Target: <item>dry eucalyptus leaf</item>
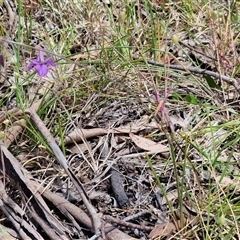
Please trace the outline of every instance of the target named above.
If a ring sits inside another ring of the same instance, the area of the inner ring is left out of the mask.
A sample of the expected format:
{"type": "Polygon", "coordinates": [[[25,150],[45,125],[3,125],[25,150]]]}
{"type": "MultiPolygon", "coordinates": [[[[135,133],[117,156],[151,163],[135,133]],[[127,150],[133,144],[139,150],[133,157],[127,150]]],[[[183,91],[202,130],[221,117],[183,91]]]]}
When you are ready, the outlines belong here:
{"type": "Polygon", "coordinates": [[[127,133],[134,132],[134,133],[147,129],[158,129],[158,125],[156,121],[154,119],[151,121],[149,121],[149,116],[145,115],[146,116],[142,116],[142,118],[138,120],[132,122],[128,124],[121,126],[117,128],[114,128],[112,129],[116,131],[116,133],[127,133]]]}
{"type": "Polygon", "coordinates": [[[173,222],[168,222],[155,226],[155,227],[150,233],[148,236],[148,239],[155,239],[157,237],[168,236],[172,234],[173,232],[177,230],[173,222]]]}
{"type": "Polygon", "coordinates": [[[88,147],[85,143],[81,143],[81,144],[74,145],[74,146],[68,149],[72,154],[77,154],[87,152],[85,151],[89,150],[89,145],[88,147]]]}
{"type": "Polygon", "coordinates": [[[68,144],[70,144],[74,142],[80,142],[84,140],[82,139],[87,139],[93,137],[105,135],[107,134],[107,130],[106,130],[102,128],[85,129],[81,129],[77,128],[76,129],[72,131],[69,135],[65,137],[64,143],[67,145],[68,144]]]}
{"type": "Polygon", "coordinates": [[[157,143],[149,139],[143,138],[145,137],[138,136],[132,133],[129,133],[129,135],[133,142],[140,148],[144,150],[153,152],[158,153],[168,152],[169,150],[170,149],[166,146],[160,143],[157,143]]]}
{"type": "MultiPolygon", "coordinates": [[[[174,190],[167,192],[167,197],[168,201],[172,202],[176,199],[178,198],[178,193],[177,189],[174,189],[174,190]]],[[[162,202],[162,204],[167,204],[167,201],[165,197],[163,197],[162,202]]]]}
{"type": "Polygon", "coordinates": [[[215,179],[218,184],[223,188],[228,188],[226,187],[235,188],[239,191],[240,189],[240,184],[239,180],[235,179],[232,180],[232,179],[228,177],[224,177],[222,178],[221,176],[217,176],[215,179]]]}

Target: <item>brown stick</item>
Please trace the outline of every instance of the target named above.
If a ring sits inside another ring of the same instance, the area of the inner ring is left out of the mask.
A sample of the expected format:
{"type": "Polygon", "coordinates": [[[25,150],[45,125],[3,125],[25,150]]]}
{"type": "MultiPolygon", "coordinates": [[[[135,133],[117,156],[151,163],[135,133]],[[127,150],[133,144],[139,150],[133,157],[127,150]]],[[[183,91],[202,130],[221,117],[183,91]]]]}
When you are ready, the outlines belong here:
{"type": "Polygon", "coordinates": [[[32,208],[31,214],[34,219],[41,227],[46,233],[47,231],[48,237],[52,240],[61,239],[61,237],[57,235],[55,231],[45,222],[44,221],[37,213],[36,215],[36,213],[32,208]]]}
{"type": "MultiPolygon", "coordinates": [[[[216,72],[211,71],[194,67],[189,67],[178,65],[167,64],[167,68],[183,71],[188,71],[192,73],[204,75],[206,75],[216,78],[214,79],[219,79],[224,81],[229,84],[233,86],[240,95],[240,87],[236,79],[223,75],[219,74],[216,72]]],[[[135,60],[137,60],[146,61],[148,64],[161,67],[166,67],[166,64],[147,59],[146,60],[135,57],[132,58],[135,60]]]]}
{"type": "Polygon", "coordinates": [[[92,223],[95,233],[95,234],[99,232],[101,227],[101,221],[98,216],[97,213],[92,205],[88,199],[88,197],[85,190],[83,186],[68,167],[66,159],[62,152],[56,143],[50,132],[46,127],[40,118],[36,113],[35,111],[30,108],[25,112],[29,114],[31,120],[36,127],[42,135],[46,140],[49,146],[53,152],[55,156],[65,171],[69,176],[71,180],[77,189],[91,217],[92,223]]]}
{"type": "Polygon", "coordinates": [[[137,229],[144,231],[151,231],[155,228],[153,227],[141,225],[136,224],[127,222],[113,217],[108,215],[104,215],[103,217],[103,221],[104,220],[109,223],[115,223],[119,225],[125,226],[130,228],[137,229]]]}
{"type": "MultiPolygon", "coordinates": [[[[73,204],[68,201],[55,193],[43,188],[40,184],[35,181],[32,181],[32,184],[35,186],[39,193],[55,205],[66,217],[70,219],[70,221],[74,224],[73,220],[77,219],[79,222],[83,224],[87,227],[91,229],[92,229],[92,224],[90,219],[86,213],[80,208],[73,204]],[[75,219],[69,218],[73,216],[75,219]]],[[[78,229],[79,231],[78,227],[74,226],[78,229]]]]}

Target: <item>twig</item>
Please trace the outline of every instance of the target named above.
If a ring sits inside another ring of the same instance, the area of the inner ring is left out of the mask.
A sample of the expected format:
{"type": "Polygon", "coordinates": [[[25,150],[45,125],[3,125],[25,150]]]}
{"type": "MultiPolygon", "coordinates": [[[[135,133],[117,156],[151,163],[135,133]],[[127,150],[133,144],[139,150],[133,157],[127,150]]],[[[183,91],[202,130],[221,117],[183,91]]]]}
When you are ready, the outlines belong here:
{"type": "Polygon", "coordinates": [[[142,216],[147,214],[149,212],[143,211],[141,212],[139,212],[137,213],[124,218],[123,217],[123,221],[127,222],[133,220],[134,220],[142,216]]]}
{"type": "MultiPolygon", "coordinates": [[[[44,52],[50,55],[66,61],[66,62],[74,64],[80,66],[87,65],[84,63],[74,61],[67,57],[66,57],[63,55],[55,53],[53,51],[45,49],[40,49],[44,52]]],[[[39,50],[39,48],[31,46],[27,44],[25,44],[21,42],[12,41],[12,40],[2,37],[0,37],[0,42],[4,42],[17,45],[27,48],[35,50],[39,50]]]]}
{"type": "Polygon", "coordinates": [[[81,228],[78,223],[80,222],[82,224],[86,227],[92,229],[91,220],[87,214],[80,208],[73,204],[68,201],[55,193],[52,192],[44,188],[38,183],[36,181],[32,181],[32,183],[41,195],[50,202],[58,208],[65,217],[69,219],[77,230],[81,232],[81,228]]]}
{"type": "Polygon", "coordinates": [[[103,217],[103,221],[104,220],[109,223],[115,223],[119,225],[125,226],[130,228],[137,229],[145,231],[151,231],[155,228],[153,227],[147,226],[135,224],[127,222],[126,221],[115,218],[108,215],[104,215],[103,217]]]}
{"type": "Polygon", "coordinates": [[[4,145],[8,148],[12,143],[18,136],[22,131],[24,125],[26,125],[26,121],[24,119],[20,119],[20,120],[15,121],[11,127],[6,131],[4,142],[4,145]]]}
{"type": "Polygon", "coordinates": [[[91,217],[92,223],[92,225],[94,228],[95,233],[99,233],[101,225],[101,221],[98,216],[97,213],[91,203],[89,202],[88,197],[84,188],[78,179],[77,179],[68,166],[67,163],[66,159],[62,152],[56,143],[53,137],[40,118],[32,108],[30,108],[25,112],[29,114],[31,120],[46,140],[49,146],[52,150],[55,156],[65,171],[69,176],[71,180],[77,189],[85,205],[88,210],[91,217]]]}
{"type": "MultiPolygon", "coordinates": [[[[192,73],[204,75],[206,75],[216,78],[214,79],[219,79],[224,81],[229,84],[233,86],[240,95],[240,87],[236,79],[223,75],[219,74],[215,72],[203,69],[201,69],[194,67],[187,67],[185,66],[168,64],[167,66],[168,68],[183,71],[188,71],[192,73]]],[[[146,61],[148,64],[161,67],[165,67],[166,65],[166,64],[158,62],[148,59],[144,60],[137,57],[133,57],[134,60],[137,60],[146,61]]]]}
{"type": "Polygon", "coordinates": [[[48,237],[52,240],[60,239],[64,239],[61,236],[57,235],[57,233],[37,214],[34,210],[35,209],[31,209],[31,215],[36,222],[37,222],[44,231],[48,233],[48,237]]]}
{"type": "MultiPolygon", "coordinates": [[[[36,47],[31,46],[27,44],[21,43],[23,42],[18,42],[8,39],[4,37],[0,37],[0,41],[9,43],[22,46],[23,47],[29,48],[34,50],[38,50],[38,48],[36,47]]],[[[60,58],[65,60],[70,61],[69,59],[65,58],[63,55],[54,53],[52,51],[45,49],[40,49],[44,52],[60,58]]],[[[71,61],[71,62],[75,62],[73,61],[71,61]]]]}
{"type": "MultiPolygon", "coordinates": [[[[102,233],[103,232],[93,235],[91,238],[87,239],[89,240],[95,240],[99,238],[100,236],[101,238],[102,233]]],[[[104,234],[108,233],[115,229],[117,227],[112,226],[111,227],[105,228],[105,233],[104,234]]]]}
{"type": "Polygon", "coordinates": [[[102,222],[101,229],[101,235],[102,239],[107,239],[106,236],[105,228],[105,224],[103,220],[102,222]]]}
{"type": "Polygon", "coordinates": [[[23,220],[23,216],[27,213],[13,201],[6,192],[6,191],[5,187],[1,181],[0,182],[0,208],[2,212],[3,212],[14,227],[18,232],[18,233],[21,237],[21,239],[28,240],[32,239],[32,238],[42,240],[44,239],[42,237],[33,226],[24,219],[23,220]],[[33,237],[31,238],[29,236],[29,235],[33,237]]]}
{"type": "MultiPolygon", "coordinates": [[[[122,221],[127,222],[131,220],[133,220],[139,218],[141,216],[146,214],[148,212],[141,212],[134,214],[127,217],[122,220],[122,221]]],[[[105,228],[105,234],[108,233],[116,228],[117,227],[112,226],[110,227],[105,228]]],[[[90,238],[88,239],[91,240],[95,240],[103,234],[101,233],[97,234],[96,234],[90,238]]]]}

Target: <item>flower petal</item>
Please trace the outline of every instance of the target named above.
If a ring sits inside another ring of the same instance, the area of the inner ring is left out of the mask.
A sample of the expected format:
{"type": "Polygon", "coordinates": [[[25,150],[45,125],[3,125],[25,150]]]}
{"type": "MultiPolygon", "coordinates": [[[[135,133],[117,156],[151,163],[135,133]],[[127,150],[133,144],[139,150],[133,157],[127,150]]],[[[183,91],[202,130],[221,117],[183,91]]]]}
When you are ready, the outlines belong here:
{"type": "Polygon", "coordinates": [[[30,64],[26,67],[26,71],[28,71],[32,69],[35,65],[35,63],[34,65],[31,61],[30,64]]]}
{"type": "Polygon", "coordinates": [[[55,67],[56,67],[56,65],[54,61],[50,58],[46,59],[44,62],[44,64],[49,65],[55,67]]]}
{"type": "Polygon", "coordinates": [[[32,59],[31,61],[30,59],[30,62],[28,66],[26,67],[26,71],[28,71],[32,69],[35,65],[39,64],[37,60],[36,59],[32,59]]]}
{"type": "Polygon", "coordinates": [[[41,49],[39,52],[38,59],[36,59],[40,62],[38,63],[43,63],[44,61],[44,57],[43,52],[41,49]]]}
{"type": "Polygon", "coordinates": [[[39,76],[40,77],[45,77],[43,76],[47,75],[48,71],[48,69],[47,65],[43,64],[37,64],[39,65],[35,65],[35,69],[37,73],[39,76]]]}
{"type": "Polygon", "coordinates": [[[56,67],[56,65],[52,59],[51,58],[51,57],[45,60],[44,59],[44,55],[42,50],[40,50],[37,59],[32,59],[29,64],[26,68],[27,71],[32,70],[30,69],[35,68],[35,70],[39,76],[40,77],[45,77],[43,76],[47,75],[49,68],[48,70],[48,66],[51,66],[56,67]]]}

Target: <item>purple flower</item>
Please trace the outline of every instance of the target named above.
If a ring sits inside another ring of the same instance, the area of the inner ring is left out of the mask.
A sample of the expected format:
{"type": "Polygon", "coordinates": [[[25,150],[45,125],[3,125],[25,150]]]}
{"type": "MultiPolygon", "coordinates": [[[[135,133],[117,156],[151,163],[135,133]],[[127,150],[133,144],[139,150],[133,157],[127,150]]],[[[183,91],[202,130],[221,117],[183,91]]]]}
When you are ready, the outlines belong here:
{"type": "Polygon", "coordinates": [[[39,58],[30,60],[30,63],[26,68],[27,71],[31,70],[33,67],[39,76],[39,77],[43,77],[48,74],[49,66],[57,67],[56,66],[56,65],[51,58],[51,57],[45,60],[44,59],[43,53],[40,49],[38,57],[39,58]]]}

